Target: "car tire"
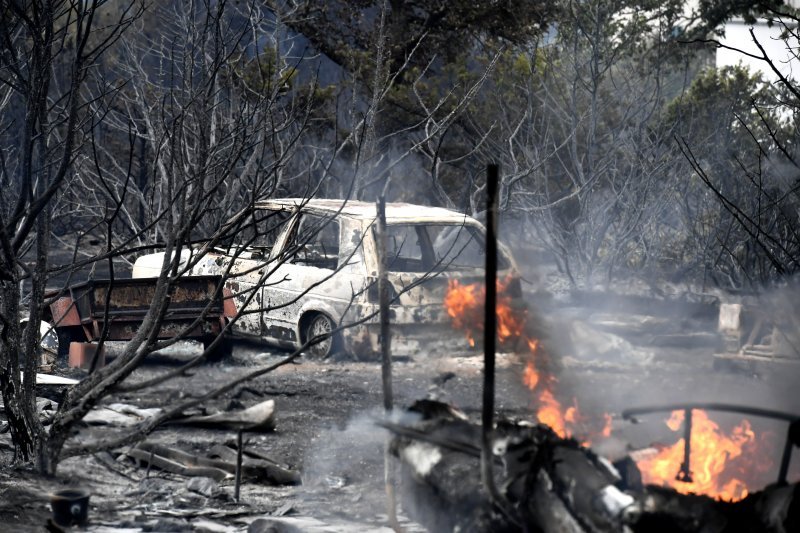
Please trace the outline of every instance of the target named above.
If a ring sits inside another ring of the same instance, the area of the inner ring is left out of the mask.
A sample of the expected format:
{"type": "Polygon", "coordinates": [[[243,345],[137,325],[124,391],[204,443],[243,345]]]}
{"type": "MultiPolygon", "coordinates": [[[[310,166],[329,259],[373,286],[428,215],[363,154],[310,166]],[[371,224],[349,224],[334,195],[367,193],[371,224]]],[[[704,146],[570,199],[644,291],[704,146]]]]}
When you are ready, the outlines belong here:
{"type": "Polygon", "coordinates": [[[336,326],[330,317],[322,313],[315,313],[306,322],[306,327],[304,331],[304,343],[320,335],[330,334],[327,338],[312,345],[307,348],[307,352],[311,357],[323,359],[331,356],[336,353],[339,347],[339,337],[337,333],[332,333],[336,326]]]}

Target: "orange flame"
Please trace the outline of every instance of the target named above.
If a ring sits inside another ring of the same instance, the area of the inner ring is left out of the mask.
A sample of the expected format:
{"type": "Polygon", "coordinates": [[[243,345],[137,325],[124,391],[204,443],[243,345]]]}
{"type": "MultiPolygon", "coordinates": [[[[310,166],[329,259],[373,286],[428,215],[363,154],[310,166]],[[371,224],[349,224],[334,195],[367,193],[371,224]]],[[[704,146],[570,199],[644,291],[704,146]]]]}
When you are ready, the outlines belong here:
{"type": "MultiPolygon", "coordinates": [[[[641,459],[637,463],[645,483],[673,487],[676,491],[686,494],[691,493],[704,494],[717,499],[736,501],[743,499],[748,493],[747,484],[733,473],[737,469],[731,468],[746,449],[755,446],[756,438],[749,421],[745,419],[727,435],[708,416],[704,410],[694,410],[692,416],[692,429],[690,459],[692,482],[677,481],[676,475],[684,459],[684,439],[680,439],[673,445],[662,449],[653,457],[641,459]]],[[[673,411],[670,419],[665,422],[673,431],[677,431],[683,423],[683,411],[673,411]]]]}
{"type": "Polygon", "coordinates": [[[545,389],[540,393],[539,398],[540,406],[537,412],[537,418],[539,422],[548,426],[558,435],[563,438],[570,436],[567,430],[564,416],[562,416],[562,409],[560,403],[555,398],[549,389],[545,389]]]}
{"type": "MultiPolygon", "coordinates": [[[[444,302],[445,309],[452,320],[453,328],[465,330],[470,346],[475,346],[475,333],[483,331],[483,314],[485,298],[485,288],[482,283],[462,284],[457,280],[449,280],[444,302]]],[[[524,312],[522,317],[518,317],[511,305],[511,297],[504,293],[508,281],[497,281],[497,303],[496,307],[497,325],[497,338],[502,343],[511,338],[518,338],[522,336],[525,321],[524,312]]]]}
{"type": "Polygon", "coordinates": [[[601,432],[601,437],[610,437],[613,429],[612,422],[612,418],[610,414],[604,412],[604,426],[601,432]]]}
{"type": "Polygon", "coordinates": [[[523,383],[531,390],[535,388],[538,383],[539,377],[537,372],[532,362],[527,362],[523,375],[523,383]]]}
{"type": "Polygon", "coordinates": [[[450,280],[444,302],[445,307],[452,320],[452,324],[454,328],[465,330],[470,346],[475,346],[473,330],[481,327],[483,322],[480,312],[482,311],[485,298],[485,290],[476,283],[468,285],[462,285],[456,280],[450,280]]]}

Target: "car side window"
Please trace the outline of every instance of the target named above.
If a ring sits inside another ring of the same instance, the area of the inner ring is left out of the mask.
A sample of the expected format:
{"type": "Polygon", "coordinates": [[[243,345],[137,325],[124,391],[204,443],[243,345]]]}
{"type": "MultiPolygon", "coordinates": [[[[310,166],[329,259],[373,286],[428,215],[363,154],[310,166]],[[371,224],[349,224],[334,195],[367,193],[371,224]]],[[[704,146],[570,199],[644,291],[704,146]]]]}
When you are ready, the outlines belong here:
{"type": "Polygon", "coordinates": [[[340,225],[338,221],[329,217],[304,213],[299,215],[298,223],[287,243],[286,250],[287,260],[292,263],[334,270],[339,266],[340,225]]]}
{"type": "MultiPolygon", "coordinates": [[[[427,228],[431,236],[437,265],[447,269],[457,269],[462,267],[471,268],[480,268],[485,266],[485,246],[483,237],[473,228],[461,225],[432,225],[427,228]]],[[[502,255],[498,253],[498,269],[508,268],[502,255]]]]}
{"type": "MultiPolygon", "coordinates": [[[[432,270],[453,270],[483,268],[485,263],[485,247],[483,235],[475,228],[458,224],[398,224],[387,226],[387,256],[390,271],[403,272],[424,272],[432,270]]],[[[511,265],[502,253],[498,253],[498,269],[506,269],[511,265]]]]}
{"type": "Polygon", "coordinates": [[[408,272],[424,272],[430,264],[430,241],[423,225],[387,225],[387,259],[389,271],[408,272]]]}

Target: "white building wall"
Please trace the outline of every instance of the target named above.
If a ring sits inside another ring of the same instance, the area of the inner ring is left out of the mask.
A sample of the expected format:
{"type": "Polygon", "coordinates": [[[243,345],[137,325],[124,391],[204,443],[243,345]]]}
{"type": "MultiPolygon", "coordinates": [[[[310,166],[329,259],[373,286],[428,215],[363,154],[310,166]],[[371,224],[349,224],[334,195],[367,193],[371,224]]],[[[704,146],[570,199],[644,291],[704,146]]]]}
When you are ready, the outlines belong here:
{"type": "Polygon", "coordinates": [[[724,48],[718,48],[716,54],[716,67],[721,67],[741,64],[756,72],[761,72],[768,81],[774,81],[779,78],[765,61],[750,57],[746,53],[761,57],[762,53],[753,40],[753,35],[757,39],[766,54],[784,76],[800,80],[800,61],[796,58],[798,43],[796,39],[786,42],[780,38],[782,26],[776,24],[772,27],[767,26],[766,21],[758,21],[755,25],[746,24],[742,19],[729,21],[725,27],[725,36],[719,40],[724,45],[738,49],[745,53],[724,48]],[[787,48],[787,44],[795,49],[795,54],[787,48]],[[751,27],[755,35],[750,34],[751,27]]]}

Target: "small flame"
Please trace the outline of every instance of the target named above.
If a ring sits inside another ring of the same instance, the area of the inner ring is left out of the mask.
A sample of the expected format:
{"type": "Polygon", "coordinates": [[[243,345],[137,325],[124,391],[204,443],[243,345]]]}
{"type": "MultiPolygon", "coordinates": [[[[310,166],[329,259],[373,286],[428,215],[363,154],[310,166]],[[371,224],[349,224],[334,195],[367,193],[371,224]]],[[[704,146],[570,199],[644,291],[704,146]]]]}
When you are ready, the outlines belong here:
{"type": "Polygon", "coordinates": [[[604,412],[604,421],[605,421],[603,429],[601,431],[601,437],[610,437],[613,429],[612,422],[612,418],[610,414],[604,412]]]}
{"type": "Polygon", "coordinates": [[[523,383],[531,390],[535,389],[537,385],[539,380],[539,376],[532,362],[527,362],[523,375],[523,383]]]}
{"type": "MultiPolygon", "coordinates": [[[[453,328],[465,330],[470,346],[475,347],[475,333],[483,331],[483,311],[485,299],[485,288],[482,283],[462,284],[457,280],[450,280],[444,302],[445,308],[452,321],[453,328]]],[[[496,313],[497,319],[497,338],[502,343],[511,338],[518,338],[522,336],[525,322],[525,316],[517,316],[511,305],[511,297],[504,292],[508,282],[498,280],[496,313]]]]}
{"type": "Polygon", "coordinates": [[[562,414],[562,408],[560,404],[549,389],[545,389],[540,393],[539,398],[540,406],[537,412],[537,418],[539,422],[548,426],[558,435],[563,438],[567,437],[569,434],[566,428],[565,418],[562,414]]]}
{"type": "Polygon", "coordinates": [[[678,431],[681,427],[683,423],[684,419],[684,411],[680,410],[672,411],[670,418],[665,421],[665,424],[673,431],[678,431]]]}
{"type": "Polygon", "coordinates": [[[474,328],[481,327],[483,322],[481,313],[485,296],[485,290],[477,284],[463,285],[456,280],[449,280],[448,290],[445,296],[444,304],[448,314],[451,318],[454,328],[466,330],[469,345],[475,347],[474,328]]]}

